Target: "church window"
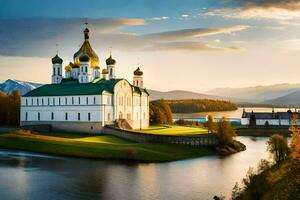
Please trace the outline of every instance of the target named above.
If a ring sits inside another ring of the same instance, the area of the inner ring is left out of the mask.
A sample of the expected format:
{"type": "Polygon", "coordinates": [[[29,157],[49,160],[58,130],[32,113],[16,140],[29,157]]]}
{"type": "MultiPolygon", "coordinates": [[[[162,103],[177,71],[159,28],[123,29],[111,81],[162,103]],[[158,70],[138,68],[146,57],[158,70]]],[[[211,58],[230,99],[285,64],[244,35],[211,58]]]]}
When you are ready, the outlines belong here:
{"type": "Polygon", "coordinates": [[[47,99],[48,103],[48,105],[50,105],[50,101],[48,97],[47,99]]]}
{"type": "Polygon", "coordinates": [[[67,97],[65,97],[65,105],[67,105],[67,97]]]}
{"type": "Polygon", "coordinates": [[[53,98],[53,105],[55,105],[55,98],[53,98]]]}
{"type": "Polygon", "coordinates": [[[59,105],[61,105],[61,98],[59,96],[59,105]]]}
{"type": "Polygon", "coordinates": [[[78,121],[80,121],[80,113],[78,113],[78,121]]]}
{"type": "Polygon", "coordinates": [[[88,113],[88,121],[92,120],[91,119],[91,115],[92,114],[88,113]]]}
{"type": "Polygon", "coordinates": [[[31,105],[33,105],[33,97],[31,100],[31,105]]]}
{"type": "Polygon", "coordinates": [[[53,68],[53,75],[55,75],[55,68],[53,68]]]}
{"type": "Polygon", "coordinates": [[[72,97],[72,106],[74,103],[74,97],[72,97]]]}
{"type": "Polygon", "coordinates": [[[44,105],[44,99],[42,97],[42,105],[44,105]]]}
{"type": "Polygon", "coordinates": [[[96,97],[94,95],[93,99],[95,105],[96,103],[96,97]]]}
{"type": "Polygon", "coordinates": [[[28,100],[26,98],[26,107],[28,104],[28,100]]]}
{"type": "Polygon", "coordinates": [[[110,69],[110,73],[108,74],[112,75],[112,71],[113,72],[111,67],[110,69]]]}
{"type": "Polygon", "coordinates": [[[88,97],[86,97],[86,103],[88,106],[88,97]]]}
{"type": "Polygon", "coordinates": [[[78,97],[78,104],[80,104],[80,97],[78,97]]]}
{"type": "Polygon", "coordinates": [[[37,105],[39,105],[39,99],[37,97],[37,105]]]}
{"type": "Polygon", "coordinates": [[[51,116],[51,120],[54,120],[54,113],[52,111],[51,116]]]}
{"type": "Polygon", "coordinates": [[[110,113],[108,113],[107,116],[108,121],[110,121],[110,113]]]}
{"type": "Polygon", "coordinates": [[[87,74],[87,67],[85,67],[85,71],[87,74]]]}
{"type": "Polygon", "coordinates": [[[137,87],[139,83],[137,79],[136,82],[137,87]]]}
{"type": "Polygon", "coordinates": [[[65,116],[65,120],[68,120],[68,113],[66,111],[65,116]]]}
{"type": "Polygon", "coordinates": [[[38,119],[40,122],[40,113],[38,111],[38,119]]]}
{"type": "Polygon", "coordinates": [[[27,122],[28,118],[28,113],[26,111],[25,115],[25,119],[27,122]]]}

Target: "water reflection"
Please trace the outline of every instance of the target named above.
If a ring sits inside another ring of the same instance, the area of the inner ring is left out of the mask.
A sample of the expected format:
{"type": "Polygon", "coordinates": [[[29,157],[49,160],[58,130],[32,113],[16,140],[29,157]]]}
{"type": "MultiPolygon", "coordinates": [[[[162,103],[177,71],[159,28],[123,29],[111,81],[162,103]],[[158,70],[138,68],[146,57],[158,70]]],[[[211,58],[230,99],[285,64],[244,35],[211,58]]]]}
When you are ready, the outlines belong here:
{"type": "Polygon", "coordinates": [[[217,194],[230,195],[232,188],[237,181],[241,181],[250,166],[255,166],[261,158],[267,158],[266,147],[266,138],[258,138],[255,142],[249,137],[239,137],[240,140],[247,145],[247,151],[223,158],[216,156],[212,156],[194,159],[172,162],[156,164],[131,164],[114,161],[107,161],[76,159],[21,153],[10,151],[0,151],[0,189],[1,199],[13,200],[16,199],[128,199],[132,200],[139,199],[210,199],[217,194]]]}

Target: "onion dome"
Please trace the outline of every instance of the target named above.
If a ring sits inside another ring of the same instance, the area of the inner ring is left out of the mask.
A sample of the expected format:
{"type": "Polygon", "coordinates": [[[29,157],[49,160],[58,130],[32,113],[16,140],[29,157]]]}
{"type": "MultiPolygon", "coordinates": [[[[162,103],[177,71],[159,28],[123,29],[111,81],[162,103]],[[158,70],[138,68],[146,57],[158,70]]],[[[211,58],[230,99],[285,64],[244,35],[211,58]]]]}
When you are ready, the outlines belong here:
{"type": "Polygon", "coordinates": [[[102,74],[108,74],[108,71],[105,67],[102,71],[102,74]]]}
{"type": "Polygon", "coordinates": [[[90,57],[86,54],[82,54],[79,58],[79,61],[82,62],[89,62],[90,61],[90,57]]]}
{"type": "Polygon", "coordinates": [[[73,69],[78,68],[79,68],[81,67],[77,65],[73,65],[72,67],[73,69]]]}
{"type": "Polygon", "coordinates": [[[81,55],[86,54],[87,54],[90,59],[91,64],[91,67],[95,67],[99,65],[99,59],[97,55],[92,48],[89,42],[89,30],[86,28],[84,31],[84,41],[80,49],[75,53],[73,57],[74,59],[74,64],[76,65],[80,65],[80,61],[79,59],[81,55]]]}
{"type": "Polygon", "coordinates": [[[139,67],[134,71],[134,75],[141,76],[143,75],[143,73],[140,69],[139,67]]]}
{"type": "Polygon", "coordinates": [[[116,60],[112,58],[111,54],[110,57],[106,59],[106,64],[109,65],[115,65],[116,64],[116,60]]]}
{"type": "Polygon", "coordinates": [[[71,71],[72,69],[72,63],[71,62],[66,66],[65,67],[65,71],[71,71]]]}
{"type": "Polygon", "coordinates": [[[93,68],[99,70],[100,68],[101,67],[97,66],[93,68]]]}
{"type": "Polygon", "coordinates": [[[62,64],[63,62],[63,61],[56,53],[56,56],[52,58],[52,64],[62,64]]]}

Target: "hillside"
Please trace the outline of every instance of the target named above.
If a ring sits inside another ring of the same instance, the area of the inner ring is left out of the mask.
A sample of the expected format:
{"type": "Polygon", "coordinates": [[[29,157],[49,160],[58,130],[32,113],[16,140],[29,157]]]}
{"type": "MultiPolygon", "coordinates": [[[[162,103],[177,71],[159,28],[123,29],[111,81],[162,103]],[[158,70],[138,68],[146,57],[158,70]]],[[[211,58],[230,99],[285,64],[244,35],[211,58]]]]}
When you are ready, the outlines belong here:
{"type": "Polygon", "coordinates": [[[272,99],[270,100],[265,101],[263,102],[267,104],[278,105],[287,105],[296,106],[300,106],[300,90],[299,90],[297,91],[296,91],[281,97],[272,99]]]}
{"type": "Polygon", "coordinates": [[[242,100],[237,98],[225,97],[213,95],[211,95],[199,93],[189,91],[181,90],[176,90],[164,92],[159,91],[155,90],[147,90],[149,91],[151,100],[164,99],[176,100],[191,99],[206,99],[225,100],[229,100],[235,102],[245,102],[242,100]]]}
{"type": "Polygon", "coordinates": [[[207,91],[206,94],[213,95],[229,97],[242,99],[246,99],[250,102],[255,103],[262,103],[268,100],[278,98],[292,93],[300,89],[300,84],[292,84],[282,83],[284,84],[279,84],[264,86],[247,87],[243,88],[218,88],[211,90],[207,91]]]}
{"type": "Polygon", "coordinates": [[[11,79],[9,79],[4,82],[0,84],[0,91],[3,91],[5,93],[10,94],[12,91],[17,90],[19,91],[21,95],[23,95],[32,90],[36,88],[41,86],[43,84],[29,82],[17,80],[11,79]]]}

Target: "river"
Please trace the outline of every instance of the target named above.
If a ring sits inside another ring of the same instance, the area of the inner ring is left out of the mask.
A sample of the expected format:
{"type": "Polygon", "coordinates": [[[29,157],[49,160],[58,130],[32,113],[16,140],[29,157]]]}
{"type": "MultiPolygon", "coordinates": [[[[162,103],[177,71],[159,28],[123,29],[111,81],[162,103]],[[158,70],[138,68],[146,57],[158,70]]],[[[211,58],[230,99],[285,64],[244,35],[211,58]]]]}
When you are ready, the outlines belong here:
{"type": "Polygon", "coordinates": [[[64,199],[73,200],[86,199],[102,199],[143,200],[170,199],[174,200],[191,199],[212,199],[213,196],[222,194],[228,197],[235,183],[242,180],[250,166],[256,166],[260,159],[269,157],[266,151],[266,144],[267,138],[236,137],[246,145],[248,150],[223,158],[216,156],[210,156],[199,158],[163,163],[152,163],[148,164],[128,163],[113,161],[81,159],[50,156],[39,154],[28,153],[20,151],[0,150],[0,191],[1,199],[8,200],[48,200],[53,199],[57,200],[64,199]]]}

